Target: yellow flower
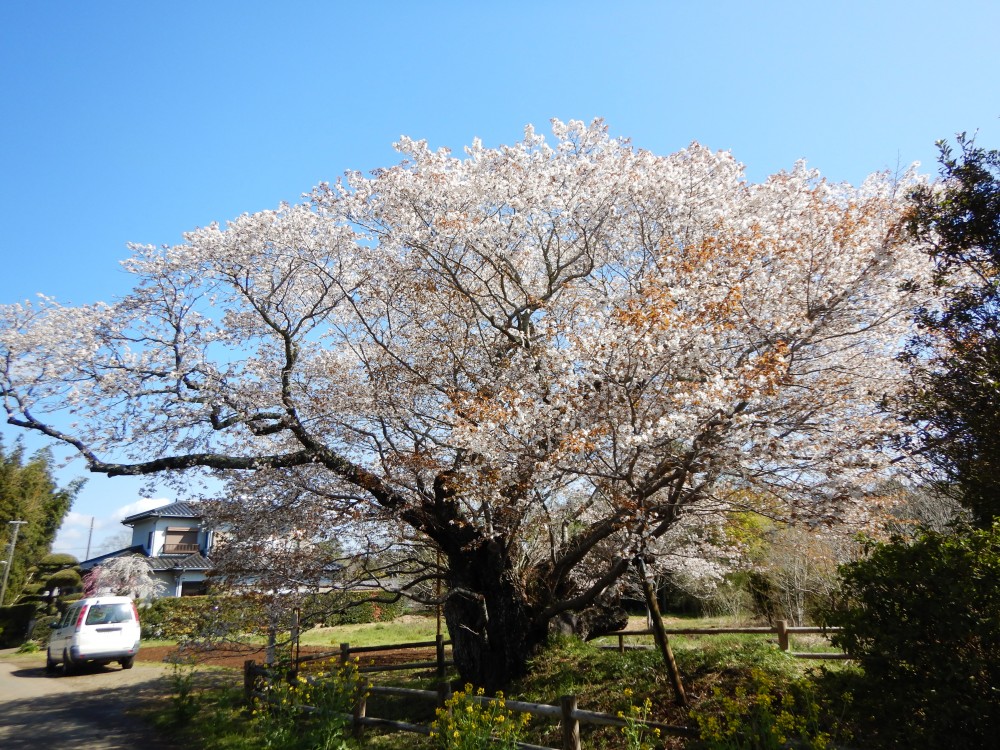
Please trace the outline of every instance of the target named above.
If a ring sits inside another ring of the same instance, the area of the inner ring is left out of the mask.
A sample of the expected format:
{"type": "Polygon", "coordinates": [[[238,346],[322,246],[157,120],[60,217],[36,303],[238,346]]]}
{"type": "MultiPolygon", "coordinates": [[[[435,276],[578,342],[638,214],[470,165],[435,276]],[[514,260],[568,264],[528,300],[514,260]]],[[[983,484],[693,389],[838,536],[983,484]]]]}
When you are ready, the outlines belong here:
{"type": "Polygon", "coordinates": [[[632,697],[633,693],[632,689],[630,688],[625,688],[623,692],[624,696],[627,697],[632,697]]]}

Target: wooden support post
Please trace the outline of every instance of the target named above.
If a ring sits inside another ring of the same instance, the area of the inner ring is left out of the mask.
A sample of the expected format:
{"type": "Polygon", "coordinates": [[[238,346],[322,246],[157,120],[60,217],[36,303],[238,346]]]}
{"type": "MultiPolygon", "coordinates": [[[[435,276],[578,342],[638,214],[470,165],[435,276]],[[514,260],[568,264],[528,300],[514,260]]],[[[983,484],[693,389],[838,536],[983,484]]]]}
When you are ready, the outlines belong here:
{"type": "Polygon", "coordinates": [[[252,706],[254,701],[254,695],[256,679],[255,670],[255,660],[246,660],[244,663],[244,696],[246,705],[252,706]]]}
{"type": "Polygon", "coordinates": [[[579,721],[575,714],[578,702],[576,695],[565,695],[560,698],[563,743],[562,750],[582,750],[580,735],[580,728],[579,721]]]}
{"type": "Polygon", "coordinates": [[[267,645],[265,653],[265,661],[268,667],[272,667],[274,665],[276,656],[276,647],[277,635],[276,630],[273,625],[268,628],[268,636],[267,645]]]}
{"type": "Polygon", "coordinates": [[[436,649],[437,671],[437,676],[439,680],[443,680],[446,674],[444,638],[442,634],[438,633],[436,636],[436,649]]]}
{"type": "Polygon", "coordinates": [[[651,616],[655,640],[663,658],[674,690],[676,704],[680,706],[686,706],[687,702],[685,693],[678,668],[671,649],[667,635],[664,628],[662,618],[657,600],[642,557],[638,555],[635,560],[643,587],[647,605],[651,616]]]}
{"type": "Polygon", "coordinates": [[[788,624],[786,620],[778,620],[776,623],[776,631],[778,635],[778,642],[780,650],[787,652],[790,648],[789,643],[788,624]]]}
{"type": "Polygon", "coordinates": [[[450,683],[444,680],[440,680],[437,685],[437,706],[440,708],[444,708],[447,702],[452,696],[450,683]]]}
{"type": "Polygon", "coordinates": [[[350,644],[348,643],[340,643],[340,663],[342,666],[347,664],[349,660],[350,644]]]}
{"type": "Polygon", "coordinates": [[[352,736],[356,739],[361,739],[364,730],[364,726],[361,720],[366,717],[366,706],[369,684],[366,682],[355,703],[352,714],[352,736]]]}
{"type": "Polygon", "coordinates": [[[620,654],[624,654],[625,649],[624,648],[624,636],[620,634],[618,636],[618,650],[620,654]]]}

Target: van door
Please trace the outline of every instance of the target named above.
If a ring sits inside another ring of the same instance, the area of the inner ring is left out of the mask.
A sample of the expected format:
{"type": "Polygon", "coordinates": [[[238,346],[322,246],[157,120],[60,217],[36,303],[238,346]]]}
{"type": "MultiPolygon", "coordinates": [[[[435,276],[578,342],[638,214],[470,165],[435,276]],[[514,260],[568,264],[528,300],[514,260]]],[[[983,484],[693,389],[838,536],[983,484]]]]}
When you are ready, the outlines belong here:
{"type": "Polygon", "coordinates": [[[57,659],[61,658],[64,650],[68,651],[72,637],[75,631],[76,623],[81,613],[82,605],[74,605],[68,609],[59,623],[59,627],[54,630],[50,642],[49,650],[53,657],[57,659]]]}

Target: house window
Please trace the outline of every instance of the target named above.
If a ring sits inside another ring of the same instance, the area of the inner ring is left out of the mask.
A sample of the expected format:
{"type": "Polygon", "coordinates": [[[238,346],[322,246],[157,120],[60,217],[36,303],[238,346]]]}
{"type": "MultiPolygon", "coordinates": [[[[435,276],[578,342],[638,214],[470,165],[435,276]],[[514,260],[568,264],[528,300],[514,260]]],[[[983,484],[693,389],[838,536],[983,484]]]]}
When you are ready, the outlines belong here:
{"type": "Polygon", "coordinates": [[[201,596],[207,594],[207,585],[206,581],[195,581],[191,582],[182,582],[180,596],[201,596]]]}
{"type": "Polygon", "coordinates": [[[198,539],[198,531],[196,528],[176,527],[167,527],[165,534],[165,541],[162,554],[190,554],[199,552],[198,539]]]}

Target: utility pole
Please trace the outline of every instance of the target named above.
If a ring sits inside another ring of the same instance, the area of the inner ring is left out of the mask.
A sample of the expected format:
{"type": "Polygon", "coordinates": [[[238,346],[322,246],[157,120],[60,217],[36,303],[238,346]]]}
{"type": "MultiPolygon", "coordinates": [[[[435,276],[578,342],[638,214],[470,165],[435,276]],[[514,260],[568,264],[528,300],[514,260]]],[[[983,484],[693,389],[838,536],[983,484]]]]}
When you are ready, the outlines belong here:
{"type": "Polygon", "coordinates": [[[94,525],[94,518],[92,515],[91,519],[86,550],[85,560],[90,560],[90,552],[92,536],[94,525]]]}
{"type": "Polygon", "coordinates": [[[9,573],[13,563],[16,542],[20,526],[28,522],[22,520],[8,521],[14,527],[12,533],[8,554],[2,582],[0,586],[0,607],[4,604],[9,573]]]}

